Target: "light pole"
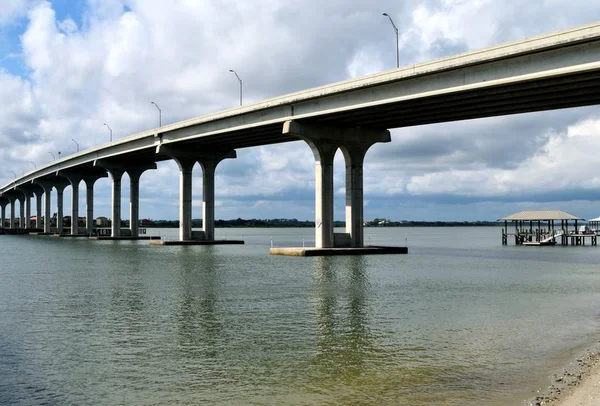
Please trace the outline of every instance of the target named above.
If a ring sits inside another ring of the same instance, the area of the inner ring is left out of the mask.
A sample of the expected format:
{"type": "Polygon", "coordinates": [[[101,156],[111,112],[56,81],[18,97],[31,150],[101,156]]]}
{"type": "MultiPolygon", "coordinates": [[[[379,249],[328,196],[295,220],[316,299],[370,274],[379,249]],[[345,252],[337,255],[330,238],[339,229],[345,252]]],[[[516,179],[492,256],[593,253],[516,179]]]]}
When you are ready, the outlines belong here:
{"type": "Polygon", "coordinates": [[[104,127],[105,126],[109,129],[110,133],[110,140],[112,143],[112,130],[110,126],[108,124],[104,123],[104,127]]]}
{"type": "Polygon", "coordinates": [[[77,148],[77,152],[79,152],[80,148],[78,143],[74,139],[70,139],[76,144],[77,148]]]}
{"type": "Polygon", "coordinates": [[[35,169],[37,169],[37,168],[36,164],[32,161],[29,162],[34,166],[35,169]]]}
{"type": "Polygon", "coordinates": [[[14,175],[15,180],[17,178],[17,174],[13,171],[12,170],[11,171],[14,175]]]}
{"type": "Polygon", "coordinates": [[[231,69],[229,71],[235,74],[236,77],[239,82],[240,90],[240,106],[242,106],[243,87],[243,83],[241,78],[239,76],[235,70],[231,69]]]}
{"type": "Polygon", "coordinates": [[[399,68],[399,46],[398,29],[395,24],[390,15],[384,12],[384,13],[381,14],[388,17],[392,25],[395,32],[396,38],[396,56],[397,68],[399,68]]]}
{"type": "Polygon", "coordinates": [[[51,152],[47,152],[53,157],[53,160],[57,160],[56,159],[55,155],[51,152]]]}
{"type": "Polygon", "coordinates": [[[60,161],[60,157],[61,153],[62,152],[58,151],[58,158],[60,161]]]}
{"type": "Polygon", "coordinates": [[[162,127],[162,111],[158,105],[154,102],[152,100],[151,104],[156,105],[154,106],[158,109],[159,115],[159,128],[162,127]]]}

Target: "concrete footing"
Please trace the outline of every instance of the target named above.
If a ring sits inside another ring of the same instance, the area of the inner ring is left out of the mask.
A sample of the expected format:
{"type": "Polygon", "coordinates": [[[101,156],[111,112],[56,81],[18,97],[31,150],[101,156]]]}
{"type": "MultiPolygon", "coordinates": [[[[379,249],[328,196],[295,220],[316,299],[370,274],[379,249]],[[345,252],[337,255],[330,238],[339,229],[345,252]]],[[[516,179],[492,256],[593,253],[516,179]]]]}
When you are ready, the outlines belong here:
{"type": "Polygon", "coordinates": [[[319,248],[309,247],[311,248],[299,247],[270,248],[270,255],[299,256],[329,256],[352,255],[373,255],[396,254],[408,254],[408,247],[402,247],[370,246],[366,247],[358,248],[319,248]]]}
{"type": "Polygon", "coordinates": [[[116,237],[108,236],[91,236],[90,235],[89,240],[160,240],[161,236],[141,236],[137,237],[125,236],[114,236],[116,237]]]}
{"type": "Polygon", "coordinates": [[[173,246],[180,245],[178,246],[189,245],[242,245],[246,243],[242,240],[185,240],[181,241],[177,240],[151,240],[149,245],[173,246]]]}

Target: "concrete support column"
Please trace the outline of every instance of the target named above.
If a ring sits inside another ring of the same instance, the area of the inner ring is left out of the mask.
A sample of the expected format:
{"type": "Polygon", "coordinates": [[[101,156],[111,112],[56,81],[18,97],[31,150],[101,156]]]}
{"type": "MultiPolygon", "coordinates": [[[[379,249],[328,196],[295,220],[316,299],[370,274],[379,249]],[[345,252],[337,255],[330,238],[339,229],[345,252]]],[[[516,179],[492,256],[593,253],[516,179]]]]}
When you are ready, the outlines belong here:
{"type": "Polygon", "coordinates": [[[42,202],[43,188],[40,192],[35,191],[36,205],[36,227],[37,229],[41,229],[43,227],[42,222],[43,213],[42,212],[42,202]]]}
{"type": "Polygon", "coordinates": [[[45,187],[43,185],[44,191],[44,233],[51,233],[51,192],[52,188],[51,186],[45,187]]]}
{"type": "Polygon", "coordinates": [[[0,228],[4,228],[5,227],[6,213],[6,205],[9,203],[7,199],[3,197],[0,197],[0,228]]]}
{"type": "Polygon", "coordinates": [[[25,228],[28,229],[31,227],[30,221],[31,219],[31,194],[26,192],[25,194],[24,192],[25,200],[25,228]]]}
{"type": "Polygon", "coordinates": [[[132,237],[138,237],[139,235],[139,175],[135,176],[128,172],[130,177],[130,228],[132,237]]]}
{"type": "Polygon", "coordinates": [[[10,216],[10,229],[14,229],[15,227],[15,223],[16,199],[12,198],[10,200],[10,207],[11,211],[10,216]]]}
{"type": "Polygon", "coordinates": [[[319,248],[329,248],[334,247],[334,229],[333,225],[334,219],[334,202],[333,179],[334,170],[333,165],[333,160],[338,147],[336,145],[323,143],[318,146],[313,146],[313,151],[315,158],[315,246],[319,248]]]}
{"type": "Polygon", "coordinates": [[[94,217],[94,192],[93,188],[95,181],[86,181],[86,231],[88,235],[93,235],[94,217]]]}
{"type": "Polygon", "coordinates": [[[86,232],[89,236],[93,234],[94,222],[94,185],[97,180],[104,177],[108,176],[106,172],[102,172],[95,175],[86,175],[82,177],[82,178],[86,185],[86,232]]]}
{"type": "Polygon", "coordinates": [[[57,193],[57,234],[63,234],[64,206],[63,195],[66,184],[59,184],[55,186],[57,193]]]}
{"type": "Polygon", "coordinates": [[[72,191],[72,195],[71,218],[71,235],[77,235],[79,230],[79,184],[82,179],[76,179],[71,181],[72,191]]]}
{"type": "Polygon", "coordinates": [[[331,127],[292,120],[284,123],[283,130],[284,134],[297,136],[307,142],[313,152],[315,160],[315,247],[320,248],[327,248],[336,247],[336,236],[333,231],[333,222],[334,218],[333,207],[334,200],[333,189],[333,160],[336,152],[339,147],[344,154],[346,162],[346,235],[340,235],[340,246],[363,247],[363,163],[366,152],[371,145],[378,142],[391,142],[389,131],[375,129],[331,127]]]}
{"type": "Polygon", "coordinates": [[[139,184],[141,175],[148,169],[157,169],[156,164],[152,163],[144,166],[140,165],[136,167],[126,169],[130,179],[130,228],[132,237],[139,237],[139,184]]]}
{"type": "Polygon", "coordinates": [[[25,219],[25,196],[23,196],[18,199],[20,208],[19,215],[19,228],[24,229],[26,228],[25,219]]]}
{"type": "Polygon", "coordinates": [[[232,150],[225,152],[217,152],[208,156],[203,156],[199,157],[199,162],[203,170],[203,199],[202,214],[204,238],[207,240],[215,240],[215,228],[214,224],[215,218],[215,171],[217,166],[223,159],[232,158],[236,158],[236,152],[232,150]]]}
{"type": "Polygon", "coordinates": [[[203,229],[206,240],[214,240],[214,229],[215,207],[215,174],[216,164],[213,160],[208,162],[200,162],[203,169],[203,200],[202,209],[203,229]]]}
{"type": "Polygon", "coordinates": [[[344,154],[346,167],[346,233],[351,235],[351,247],[363,247],[364,243],[363,223],[364,219],[363,210],[364,210],[363,199],[363,167],[364,157],[371,143],[362,145],[353,145],[343,146],[342,150],[344,154]]]}
{"type": "Polygon", "coordinates": [[[179,159],[175,159],[180,169],[180,194],[179,239],[183,241],[192,239],[192,227],[191,223],[192,217],[192,173],[193,167],[196,161],[192,159],[181,158],[179,159]]]}
{"type": "Polygon", "coordinates": [[[112,231],[111,233],[112,237],[117,237],[121,235],[120,229],[121,227],[121,182],[124,171],[120,169],[113,168],[108,171],[112,179],[112,208],[111,213],[112,231]]]}

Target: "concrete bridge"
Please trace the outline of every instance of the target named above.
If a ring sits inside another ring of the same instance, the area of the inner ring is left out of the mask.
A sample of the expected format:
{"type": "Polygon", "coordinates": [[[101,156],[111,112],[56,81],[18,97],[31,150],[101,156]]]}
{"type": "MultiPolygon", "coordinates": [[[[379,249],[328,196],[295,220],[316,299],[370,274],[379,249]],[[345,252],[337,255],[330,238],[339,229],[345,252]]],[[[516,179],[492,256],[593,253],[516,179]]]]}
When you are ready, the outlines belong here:
{"type": "MultiPolygon", "coordinates": [[[[236,149],[302,140],[311,147],[315,160],[315,236],[316,248],[363,247],[363,161],[368,150],[374,143],[391,141],[388,129],[418,125],[598,104],[600,100],[600,22],[584,26],[466,53],[278,97],[263,102],[152,129],[65,157],[26,174],[0,188],[0,205],[4,219],[6,206],[11,205],[10,216],[14,221],[17,203],[20,207],[21,226],[26,228],[25,220],[31,214],[31,197],[36,196],[38,226],[50,233],[50,223],[42,224],[40,214],[50,219],[50,196],[53,190],[57,193],[58,231],[62,229],[63,191],[68,186],[73,187],[71,219],[79,217],[78,189],[82,180],[86,184],[87,234],[92,231],[94,183],[98,178],[110,176],[112,180],[112,236],[120,236],[121,202],[121,177],[126,172],[130,178],[130,227],[132,236],[138,235],[139,178],[143,172],[156,168],[156,162],[175,160],[180,168],[180,240],[214,240],[214,175],[219,161],[236,157],[236,149]],[[346,168],[346,234],[333,234],[333,159],[338,148],[343,152],[346,168]],[[203,232],[191,233],[192,167],[198,161],[203,169],[203,232]]],[[[76,226],[71,233],[81,232],[76,226]]]]}

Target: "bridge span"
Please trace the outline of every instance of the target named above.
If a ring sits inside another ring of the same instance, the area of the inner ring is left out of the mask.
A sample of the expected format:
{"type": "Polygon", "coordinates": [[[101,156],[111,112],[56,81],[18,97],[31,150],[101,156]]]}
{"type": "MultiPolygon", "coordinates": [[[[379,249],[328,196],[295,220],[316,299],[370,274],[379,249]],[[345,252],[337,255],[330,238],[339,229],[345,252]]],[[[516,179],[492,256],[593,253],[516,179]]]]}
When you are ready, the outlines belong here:
{"type": "Polygon", "coordinates": [[[120,236],[121,202],[121,177],[126,172],[130,178],[130,224],[132,236],[138,236],[139,178],[144,171],[156,168],[156,162],[175,159],[180,169],[180,240],[214,240],[214,176],[218,163],[224,159],[236,158],[236,149],[302,140],[311,147],[315,160],[315,239],[317,248],[363,247],[363,162],[367,151],[374,143],[391,141],[388,129],[443,122],[600,104],[600,22],[583,26],[478,50],[278,97],[258,103],[155,128],[70,155],[25,174],[0,188],[0,206],[3,225],[6,206],[10,205],[11,226],[15,227],[16,205],[20,207],[21,228],[27,226],[24,218],[30,219],[32,197],[36,196],[37,226],[50,233],[50,222],[42,223],[42,217],[50,219],[52,190],[57,193],[58,232],[62,232],[63,192],[67,186],[73,187],[72,218],[79,217],[78,186],[85,181],[87,230],[72,227],[72,234],[92,232],[94,183],[98,178],[110,176],[112,180],[112,236],[120,236]],[[346,168],[346,234],[333,234],[333,159],[338,148],[343,151],[346,168]],[[191,222],[192,192],[192,167],[198,161],[203,169],[203,231],[192,233],[191,222]]]}

